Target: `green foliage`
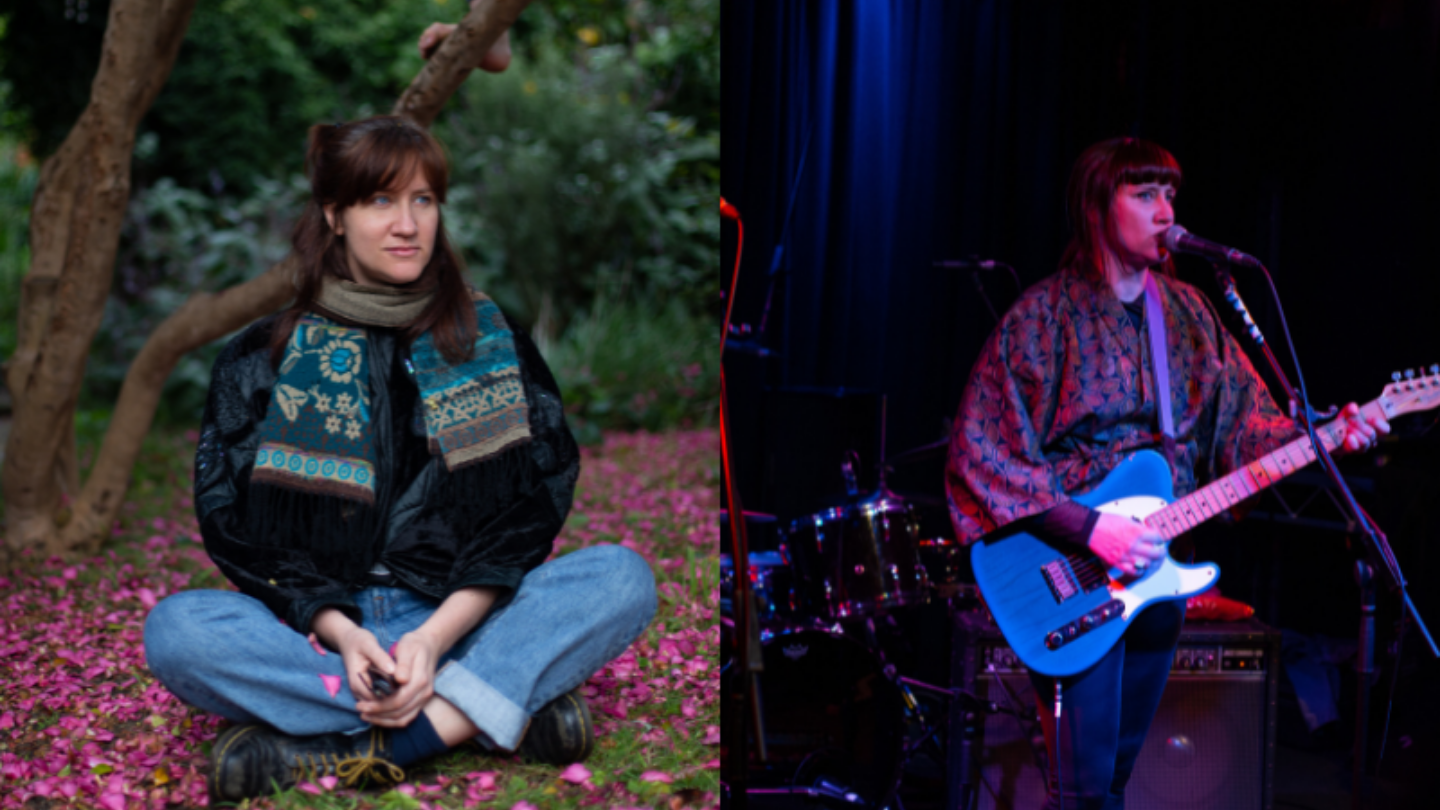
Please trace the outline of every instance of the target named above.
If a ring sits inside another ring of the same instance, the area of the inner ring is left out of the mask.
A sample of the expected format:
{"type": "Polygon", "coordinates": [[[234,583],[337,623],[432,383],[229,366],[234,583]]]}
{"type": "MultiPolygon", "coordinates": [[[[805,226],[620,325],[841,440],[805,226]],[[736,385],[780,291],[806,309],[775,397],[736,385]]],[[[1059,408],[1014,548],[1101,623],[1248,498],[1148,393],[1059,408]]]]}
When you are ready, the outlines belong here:
{"type": "Polygon", "coordinates": [[[107,21],[110,0],[0,0],[0,82],[8,82],[12,90],[3,123],[8,132],[19,135],[37,155],[47,156],[61,144],[88,100],[107,21]]]}
{"type": "Polygon", "coordinates": [[[553,51],[542,51],[533,63],[517,64],[504,74],[465,87],[463,107],[436,126],[438,135],[449,145],[455,165],[456,209],[473,209],[478,222],[458,224],[451,231],[486,290],[545,336],[557,333],[572,313],[584,311],[597,296],[625,291],[662,302],[677,298],[697,314],[706,309],[720,228],[712,201],[718,197],[718,135],[699,133],[691,121],[644,110],[630,95],[637,69],[618,48],[596,47],[576,67],[553,51]]]}
{"type": "Polygon", "coordinates": [[[719,131],[720,84],[719,15],[718,0],[549,0],[532,4],[514,26],[520,52],[530,57],[545,46],[569,51],[578,44],[623,48],[640,69],[643,82],[635,98],[648,109],[663,109],[675,116],[692,118],[701,132],[719,131]]]}
{"type": "Polygon", "coordinates": [[[144,126],[159,138],[155,157],[140,166],[146,176],[167,176],[191,187],[252,189],[258,178],[287,176],[302,169],[306,134],[311,124],[363,117],[388,110],[423,64],[416,48],[417,36],[432,21],[455,14],[460,0],[225,0],[198,4],[175,67],[144,126]]]}
{"type": "MultiPolygon", "coordinates": [[[[38,176],[38,168],[26,149],[17,143],[7,134],[0,132],[0,362],[7,360],[16,348],[16,330],[22,281],[29,264],[28,230],[30,206],[38,176]]],[[[0,115],[8,108],[5,101],[6,87],[0,82],[0,115]]],[[[0,379],[0,388],[4,387],[3,379],[0,379]]]]}
{"type": "Polygon", "coordinates": [[[614,302],[601,298],[589,312],[576,319],[557,341],[542,345],[542,351],[560,383],[571,426],[579,441],[588,444],[599,441],[601,429],[650,429],[715,423],[719,389],[718,327],[712,321],[698,318],[675,301],[663,305],[643,298],[614,302]]]}
{"type": "MultiPolygon", "coordinates": [[[[388,110],[423,65],[415,45],[419,35],[431,21],[457,22],[467,10],[463,0],[211,0],[197,3],[186,38],[168,81],[140,129],[153,137],[154,150],[135,166],[141,186],[158,177],[171,177],[191,188],[251,190],[256,177],[281,177],[300,170],[306,132],[313,123],[353,119],[388,110]]],[[[639,68],[633,90],[637,103],[696,121],[702,132],[719,131],[718,0],[558,0],[532,4],[517,22],[511,39],[522,60],[544,49],[583,53],[590,44],[618,48],[639,68]]],[[[97,65],[111,0],[0,0],[0,77],[16,87],[14,124],[39,156],[49,155],[63,140],[86,103],[97,65]]]]}
{"type": "MultiPolygon", "coordinates": [[[[178,186],[167,179],[136,193],[129,206],[122,231],[115,284],[90,356],[82,404],[99,408],[115,401],[129,364],[157,325],[196,291],[220,291],[258,275],[289,253],[289,232],[309,190],[302,177],[296,176],[288,184],[261,180],[254,194],[242,199],[210,197],[178,186]]],[[[184,356],[168,380],[157,417],[162,422],[187,424],[199,421],[214,359],[223,343],[219,342],[184,356]]]]}

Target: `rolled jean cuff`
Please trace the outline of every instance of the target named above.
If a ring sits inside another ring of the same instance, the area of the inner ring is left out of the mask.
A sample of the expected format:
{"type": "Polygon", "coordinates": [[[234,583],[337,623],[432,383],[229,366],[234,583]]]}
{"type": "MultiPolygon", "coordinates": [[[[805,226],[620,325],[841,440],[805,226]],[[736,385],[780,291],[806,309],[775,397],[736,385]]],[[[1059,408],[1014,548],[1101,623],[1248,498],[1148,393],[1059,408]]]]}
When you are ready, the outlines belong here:
{"type": "Polygon", "coordinates": [[[444,666],[435,677],[434,685],[435,693],[447,700],[465,715],[498,747],[511,752],[518,748],[530,721],[529,714],[477,676],[452,661],[444,666]]]}

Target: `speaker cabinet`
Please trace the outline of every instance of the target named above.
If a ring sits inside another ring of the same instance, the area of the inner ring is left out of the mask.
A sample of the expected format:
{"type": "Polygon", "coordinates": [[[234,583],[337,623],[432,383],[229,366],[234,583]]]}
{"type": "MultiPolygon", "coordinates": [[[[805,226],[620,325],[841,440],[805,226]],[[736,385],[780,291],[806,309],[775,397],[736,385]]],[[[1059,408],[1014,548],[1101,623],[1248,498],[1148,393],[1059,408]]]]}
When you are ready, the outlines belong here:
{"type": "MultiPolygon", "coordinates": [[[[1222,807],[1234,810],[1271,810],[1280,634],[1252,620],[1238,623],[1194,623],[1184,627],[1165,692],[1126,791],[1126,810],[1181,810],[1222,807]]],[[[1028,810],[1042,805],[1045,799],[1044,752],[1037,724],[1002,713],[976,711],[957,700],[951,715],[949,807],[1028,810]]],[[[952,674],[955,685],[1003,709],[1012,707],[1029,719],[1035,714],[1034,694],[1024,668],[996,630],[977,613],[956,614],[952,674]]]]}

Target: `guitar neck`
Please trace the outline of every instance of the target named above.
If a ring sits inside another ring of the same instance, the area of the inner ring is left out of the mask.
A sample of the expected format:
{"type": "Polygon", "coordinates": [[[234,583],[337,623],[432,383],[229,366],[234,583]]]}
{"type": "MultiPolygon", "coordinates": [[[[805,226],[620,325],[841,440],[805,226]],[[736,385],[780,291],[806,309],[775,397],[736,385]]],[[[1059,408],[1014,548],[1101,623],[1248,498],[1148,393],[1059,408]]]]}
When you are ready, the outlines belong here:
{"type": "MultiPolygon", "coordinates": [[[[1303,436],[1176,501],[1146,518],[1144,522],[1167,539],[1172,539],[1267,488],[1316,460],[1317,455],[1309,437],[1303,436]]],[[[1317,428],[1315,432],[1328,451],[1333,450],[1343,441],[1346,431],[1339,419],[1317,428]]],[[[1373,415],[1386,416],[1387,407],[1378,399],[1361,407],[1361,418],[1373,415]]]]}

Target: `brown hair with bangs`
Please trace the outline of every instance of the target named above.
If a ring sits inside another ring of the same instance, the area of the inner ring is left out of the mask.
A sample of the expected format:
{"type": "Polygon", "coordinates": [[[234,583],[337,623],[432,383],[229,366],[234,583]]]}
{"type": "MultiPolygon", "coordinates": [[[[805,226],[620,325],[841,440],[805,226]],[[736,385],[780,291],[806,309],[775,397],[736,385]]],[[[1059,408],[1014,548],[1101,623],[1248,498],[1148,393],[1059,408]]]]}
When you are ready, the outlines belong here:
{"type": "MultiPolygon", "coordinates": [[[[1067,214],[1071,228],[1071,239],[1062,257],[1061,267],[1073,267],[1092,279],[1104,279],[1103,253],[1109,238],[1109,214],[1115,191],[1121,184],[1157,183],[1170,185],[1178,190],[1183,176],[1177,160],[1165,149],[1151,142],[1129,137],[1120,137],[1094,144],[1083,152],[1073,167],[1067,190],[1067,214]]],[[[1168,255],[1155,269],[1171,277],[1175,274],[1172,258],[1168,255]]]]}
{"type": "MultiPolygon", "coordinates": [[[[325,207],[334,205],[337,217],[342,210],[406,183],[416,170],[422,172],[437,202],[444,204],[448,185],[448,161],[442,146],[429,132],[404,117],[381,115],[346,124],[314,125],[310,130],[305,164],[313,192],[291,238],[299,263],[295,278],[296,298],[277,323],[271,342],[272,365],[279,366],[287,343],[301,317],[315,310],[325,276],[354,282],[348,263],[344,238],[336,234],[324,215],[325,207]]],[[[448,242],[441,212],[432,257],[419,278],[402,289],[436,289],[432,302],[403,333],[408,344],[428,331],[433,335],[437,349],[453,365],[471,358],[478,329],[474,308],[464,277],[464,264],[448,242]]]]}

